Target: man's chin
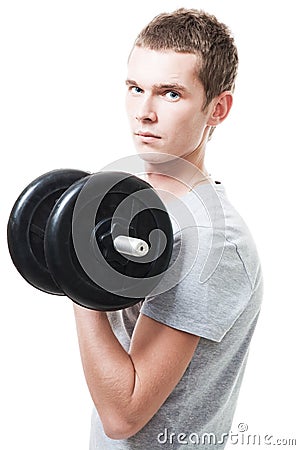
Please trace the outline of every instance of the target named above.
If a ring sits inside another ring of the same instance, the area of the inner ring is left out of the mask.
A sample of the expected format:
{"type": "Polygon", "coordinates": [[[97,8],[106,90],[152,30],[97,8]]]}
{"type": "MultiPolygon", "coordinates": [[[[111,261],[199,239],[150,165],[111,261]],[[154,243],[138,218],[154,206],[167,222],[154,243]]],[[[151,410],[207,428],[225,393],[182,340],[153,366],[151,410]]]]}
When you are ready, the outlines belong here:
{"type": "Polygon", "coordinates": [[[149,149],[149,151],[145,152],[144,150],[138,149],[137,150],[138,156],[144,161],[150,164],[160,164],[172,161],[175,158],[177,158],[173,155],[160,151],[154,151],[149,149]]]}

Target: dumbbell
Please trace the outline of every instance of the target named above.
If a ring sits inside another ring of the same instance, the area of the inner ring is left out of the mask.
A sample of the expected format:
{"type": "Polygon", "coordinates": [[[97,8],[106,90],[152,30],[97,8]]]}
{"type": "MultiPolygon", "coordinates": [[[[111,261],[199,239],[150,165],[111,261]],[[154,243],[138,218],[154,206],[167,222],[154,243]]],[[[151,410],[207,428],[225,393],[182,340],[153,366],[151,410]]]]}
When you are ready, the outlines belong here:
{"type": "Polygon", "coordinates": [[[92,174],[83,171],[71,169],[58,169],[46,173],[35,179],[22,191],[11,210],[7,227],[8,248],[14,265],[25,280],[36,288],[44,292],[56,295],[66,295],[77,304],[94,310],[111,311],[122,309],[133,305],[149,295],[160,282],[169,265],[173,247],[173,232],[171,222],[165,206],[157,193],[147,182],[130,173],[114,171],[105,171],[92,174]]]}

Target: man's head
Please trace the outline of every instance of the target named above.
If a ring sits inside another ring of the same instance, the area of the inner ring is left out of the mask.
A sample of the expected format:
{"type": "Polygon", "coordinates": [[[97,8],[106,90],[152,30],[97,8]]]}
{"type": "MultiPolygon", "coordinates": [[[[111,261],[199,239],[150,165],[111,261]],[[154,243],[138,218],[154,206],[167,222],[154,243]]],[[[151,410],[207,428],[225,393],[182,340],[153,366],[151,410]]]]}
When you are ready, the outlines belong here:
{"type": "Polygon", "coordinates": [[[164,13],[157,16],[141,31],[136,40],[128,61],[128,78],[127,109],[136,146],[140,152],[160,152],[185,157],[203,147],[212,129],[224,120],[230,110],[238,62],[237,51],[232,38],[226,26],[218,22],[216,18],[201,11],[180,9],[172,13],[164,13]]]}
{"type": "Polygon", "coordinates": [[[233,91],[238,67],[238,57],[237,50],[230,32],[227,26],[217,21],[215,17],[204,12],[194,9],[189,10],[182,8],[170,13],[163,13],[157,16],[141,31],[137,37],[134,45],[140,47],[146,48],[159,51],[166,51],[171,50],[180,53],[191,53],[196,55],[198,63],[197,68],[197,75],[204,88],[206,98],[205,107],[210,103],[212,99],[225,91],[233,91]]]}

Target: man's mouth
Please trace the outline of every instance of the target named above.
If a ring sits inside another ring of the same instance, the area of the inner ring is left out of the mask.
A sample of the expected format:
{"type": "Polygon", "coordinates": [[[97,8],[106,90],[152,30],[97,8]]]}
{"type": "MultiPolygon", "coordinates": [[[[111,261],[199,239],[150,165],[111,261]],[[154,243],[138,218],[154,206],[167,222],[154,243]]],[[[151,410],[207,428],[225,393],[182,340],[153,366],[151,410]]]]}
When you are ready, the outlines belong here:
{"type": "Polygon", "coordinates": [[[156,134],[151,133],[148,131],[138,131],[137,133],[133,133],[137,136],[139,136],[147,138],[152,138],[161,139],[161,137],[156,134]]]}
{"type": "Polygon", "coordinates": [[[147,142],[152,142],[158,139],[162,139],[161,138],[160,136],[150,132],[146,131],[139,131],[133,134],[137,135],[136,136],[140,137],[142,141],[147,142]]]}

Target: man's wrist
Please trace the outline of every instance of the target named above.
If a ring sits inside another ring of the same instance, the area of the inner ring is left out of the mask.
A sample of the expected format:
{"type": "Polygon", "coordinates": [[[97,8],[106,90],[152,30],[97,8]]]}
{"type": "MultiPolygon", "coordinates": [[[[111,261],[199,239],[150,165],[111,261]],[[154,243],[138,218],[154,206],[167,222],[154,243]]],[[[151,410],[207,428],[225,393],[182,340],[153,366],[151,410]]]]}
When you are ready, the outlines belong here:
{"type": "Polygon", "coordinates": [[[105,311],[92,310],[74,303],[73,305],[73,309],[75,314],[75,317],[79,319],[82,318],[101,321],[102,320],[107,320],[107,315],[105,311]]]}

